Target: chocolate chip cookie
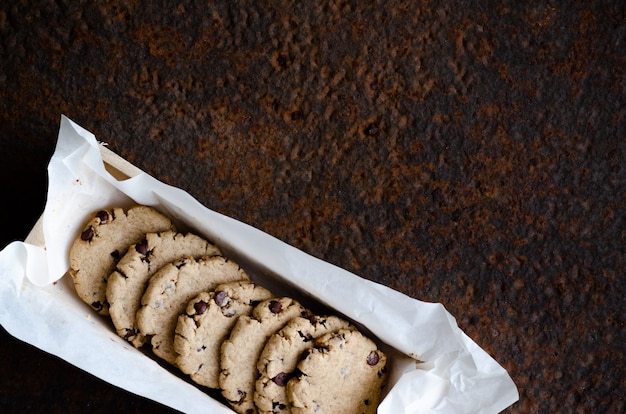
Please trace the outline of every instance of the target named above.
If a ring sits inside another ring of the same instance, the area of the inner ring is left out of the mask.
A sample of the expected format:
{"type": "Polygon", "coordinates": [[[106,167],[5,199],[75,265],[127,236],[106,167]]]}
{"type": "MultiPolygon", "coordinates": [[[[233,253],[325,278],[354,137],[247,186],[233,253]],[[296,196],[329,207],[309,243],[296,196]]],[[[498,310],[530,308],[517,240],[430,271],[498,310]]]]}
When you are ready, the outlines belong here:
{"type": "Polygon", "coordinates": [[[295,414],[312,413],[375,414],[377,409],[386,380],[386,355],[379,350],[374,342],[355,330],[342,329],[336,332],[328,333],[319,338],[298,364],[299,374],[287,383],[287,393],[291,407],[291,412],[295,414]]]}
{"type": "Polygon", "coordinates": [[[314,341],[321,336],[327,333],[350,328],[350,323],[336,316],[312,316],[307,318],[299,317],[292,319],[288,324],[275,334],[270,337],[263,350],[257,364],[260,376],[256,382],[255,403],[260,413],[291,413],[286,390],[287,383],[293,376],[300,358],[304,351],[313,347],[314,341]]]}
{"type": "Polygon", "coordinates": [[[183,257],[190,256],[196,258],[221,254],[218,248],[204,239],[194,234],[184,234],[173,231],[159,233],[149,233],[145,235],[145,239],[131,246],[117,264],[116,269],[108,278],[106,293],[106,297],[109,304],[109,312],[118,335],[130,341],[134,346],[139,347],[145,343],[147,339],[139,330],[136,323],[136,313],[141,306],[141,298],[146,288],[147,283],[151,276],[163,266],[183,257]]]}
{"type": "Polygon", "coordinates": [[[202,292],[190,301],[184,314],[179,316],[174,341],[174,348],[177,353],[176,364],[184,373],[189,374],[192,380],[198,384],[213,388],[219,388],[220,356],[220,351],[222,343],[229,335],[239,316],[250,314],[255,306],[262,301],[272,297],[270,291],[249,281],[238,281],[220,285],[211,292],[202,292]]]}
{"type": "Polygon", "coordinates": [[[221,256],[213,256],[196,260],[192,257],[187,257],[165,265],[151,277],[141,301],[142,306],[137,312],[137,324],[142,334],[151,336],[151,343],[154,354],[174,365],[177,355],[174,349],[174,339],[178,316],[184,312],[189,301],[201,292],[214,290],[218,286],[224,283],[241,280],[249,280],[248,274],[235,263],[221,256]]]}
{"type": "Polygon", "coordinates": [[[219,378],[219,383],[223,395],[237,412],[241,413],[250,414],[258,412],[254,404],[254,398],[255,384],[258,377],[257,362],[266,343],[270,336],[279,330],[293,318],[299,316],[309,316],[307,310],[299,303],[290,297],[268,299],[262,302],[254,308],[250,316],[243,315],[239,317],[228,339],[223,342],[221,349],[221,370],[219,378]]]}
{"type": "Polygon", "coordinates": [[[174,226],[169,218],[149,206],[136,206],[125,211],[121,208],[104,209],[95,213],[71,246],[69,255],[70,263],[70,273],[78,296],[100,314],[109,315],[109,308],[106,298],[106,287],[108,278],[114,269],[116,263],[126,252],[129,246],[142,240],[146,233],[173,230],[174,226]]]}

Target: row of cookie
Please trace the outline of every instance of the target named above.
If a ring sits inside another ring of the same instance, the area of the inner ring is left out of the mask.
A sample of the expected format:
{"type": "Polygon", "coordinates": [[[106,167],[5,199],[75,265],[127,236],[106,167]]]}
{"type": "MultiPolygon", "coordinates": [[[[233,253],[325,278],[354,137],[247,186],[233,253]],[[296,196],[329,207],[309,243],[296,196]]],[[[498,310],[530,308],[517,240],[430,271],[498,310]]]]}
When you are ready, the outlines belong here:
{"type": "Polygon", "coordinates": [[[384,379],[385,356],[372,342],[338,317],[316,317],[291,298],[274,298],[269,291],[250,282],[248,275],[234,263],[222,256],[219,249],[197,235],[177,233],[170,219],[150,207],[138,206],[125,211],[121,209],[102,210],[94,215],[70,250],[71,273],[79,296],[101,314],[109,314],[118,334],[138,347],[149,342],[155,355],[178,367],[200,385],[219,389],[237,412],[274,412],[300,412],[330,404],[339,389],[333,408],[338,408],[337,403],[347,403],[374,413],[384,379]],[[343,377],[341,388],[328,381],[328,375],[335,380],[343,377]],[[303,349],[321,350],[310,352],[307,357],[299,361],[303,349]],[[354,388],[345,382],[351,378],[359,383],[354,388]],[[302,365],[298,376],[293,373],[298,362],[302,365]],[[364,387],[363,378],[370,378],[370,387],[364,387]],[[331,375],[339,367],[336,378],[331,375]],[[366,371],[356,374],[364,366],[366,371]]]}
{"type": "Polygon", "coordinates": [[[126,339],[138,348],[151,341],[155,354],[171,363],[176,362],[172,341],[168,341],[169,335],[162,334],[167,327],[162,326],[160,313],[169,311],[160,305],[159,292],[172,292],[174,287],[181,286],[177,293],[182,298],[196,293],[198,289],[209,290],[224,282],[249,278],[237,265],[222,257],[220,249],[203,238],[191,233],[184,234],[177,232],[174,225],[169,218],[151,207],[136,206],[126,210],[119,208],[99,211],[93,215],[70,249],[70,272],[78,296],[100,314],[110,316],[118,335],[126,339]]]}
{"type": "Polygon", "coordinates": [[[189,302],[185,313],[179,316],[174,341],[177,358],[177,366],[197,383],[213,388],[218,388],[236,411],[241,413],[342,412],[374,413],[384,385],[386,357],[371,340],[362,335],[353,325],[336,316],[319,316],[312,313],[297,301],[288,297],[274,297],[268,290],[249,281],[223,284],[211,292],[202,292],[189,302]]]}

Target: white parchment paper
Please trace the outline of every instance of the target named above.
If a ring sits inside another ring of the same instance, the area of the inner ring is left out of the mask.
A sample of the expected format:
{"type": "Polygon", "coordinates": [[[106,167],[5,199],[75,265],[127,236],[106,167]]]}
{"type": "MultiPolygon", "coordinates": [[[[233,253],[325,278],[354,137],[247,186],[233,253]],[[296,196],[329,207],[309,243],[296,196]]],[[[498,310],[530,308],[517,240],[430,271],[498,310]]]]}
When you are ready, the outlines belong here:
{"type": "Polygon", "coordinates": [[[117,386],[187,413],[227,413],[231,411],[198,388],[170,372],[117,336],[106,318],[97,315],[77,298],[66,272],[69,267],[68,249],[91,213],[105,207],[139,204],[151,205],[174,218],[177,223],[209,238],[247,269],[254,279],[279,294],[295,294],[305,302],[309,296],[341,313],[372,333],[389,356],[390,381],[378,412],[387,414],[412,413],[498,413],[519,399],[517,389],[507,372],[458,327],[454,318],[441,304],[419,301],[379,284],[374,283],[309,255],[257,229],[208,209],[184,191],[167,185],[142,172],[120,182],[105,169],[98,143],[94,135],[62,116],[57,146],[50,162],[48,196],[43,218],[44,246],[15,241],[0,252],[0,323],[12,335],[61,358],[117,386]]]}

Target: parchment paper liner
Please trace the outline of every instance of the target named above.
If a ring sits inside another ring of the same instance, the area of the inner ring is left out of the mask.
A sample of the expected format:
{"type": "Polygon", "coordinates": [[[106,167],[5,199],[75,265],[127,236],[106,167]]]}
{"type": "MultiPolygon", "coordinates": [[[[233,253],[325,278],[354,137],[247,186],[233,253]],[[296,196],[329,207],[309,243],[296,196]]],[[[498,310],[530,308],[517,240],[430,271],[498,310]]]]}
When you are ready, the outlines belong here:
{"type": "Polygon", "coordinates": [[[215,242],[229,256],[240,263],[255,280],[278,294],[290,294],[307,303],[329,306],[371,333],[390,358],[389,385],[378,411],[385,414],[411,413],[497,413],[519,400],[518,391],[507,372],[458,327],[454,318],[441,304],[419,301],[379,284],[374,283],[311,256],[257,229],[208,209],[182,190],[169,186],[142,172],[98,143],[92,134],[62,116],[57,146],[49,165],[49,190],[44,213],[25,242],[13,242],[0,253],[0,322],[9,333],[117,386],[184,412],[232,412],[201,389],[165,369],[158,363],[117,336],[107,319],[94,313],[76,297],[71,280],[67,277],[69,247],[91,213],[103,207],[139,204],[151,205],[174,218],[179,226],[189,228],[215,242]]]}

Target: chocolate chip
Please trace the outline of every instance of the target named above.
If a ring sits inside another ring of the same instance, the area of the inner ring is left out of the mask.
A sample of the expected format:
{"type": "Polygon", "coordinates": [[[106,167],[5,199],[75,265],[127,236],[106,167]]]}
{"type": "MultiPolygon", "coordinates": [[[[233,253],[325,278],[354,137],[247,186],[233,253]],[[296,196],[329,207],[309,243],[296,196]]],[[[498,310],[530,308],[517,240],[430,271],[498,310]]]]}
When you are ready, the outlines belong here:
{"type": "Polygon", "coordinates": [[[144,239],[144,240],[140,242],[135,245],[135,250],[142,255],[144,255],[144,256],[148,254],[148,244],[147,240],[144,239]]]}
{"type": "Polygon", "coordinates": [[[201,300],[202,301],[197,302],[194,304],[194,308],[196,312],[196,314],[200,315],[206,312],[208,305],[206,302],[201,300]]]}
{"type": "Polygon", "coordinates": [[[215,293],[214,299],[215,303],[219,306],[222,307],[228,303],[228,293],[225,291],[220,291],[215,293]]]}
{"type": "Polygon", "coordinates": [[[96,217],[100,220],[100,223],[104,224],[108,222],[109,218],[109,214],[107,211],[103,210],[100,211],[96,213],[96,217]]]}
{"type": "Polygon", "coordinates": [[[81,240],[90,242],[93,238],[95,234],[95,232],[92,226],[89,226],[88,228],[84,230],[81,234],[81,240]]]}
{"type": "Polygon", "coordinates": [[[121,257],[121,255],[119,251],[118,250],[114,250],[110,255],[114,258],[115,261],[119,261],[121,257]]]}
{"type": "Polygon", "coordinates": [[[269,308],[272,313],[277,314],[281,312],[282,310],[282,306],[281,302],[274,300],[272,300],[269,305],[269,308]]]}
{"type": "Polygon", "coordinates": [[[318,323],[319,319],[319,317],[315,315],[310,315],[308,318],[311,323],[314,324],[318,323]]]}
{"type": "Polygon", "coordinates": [[[283,372],[281,372],[273,378],[272,379],[272,380],[276,385],[281,386],[285,386],[289,380],[290,378],[290,374],[283,372]]]}
{"type": "Polygon", "coordinates": [[[371,351],[367,358],[367,364],[371,366],[372,366],[376,365],[379,361],[380,359],[379,354],[375,351],[371,351]]]}
{"type": "Polygon", "coordinates": [[[284,410],[288,407],[284,404],[279,402],[273,402],[272,405],[273,410],[284,410]]]}

